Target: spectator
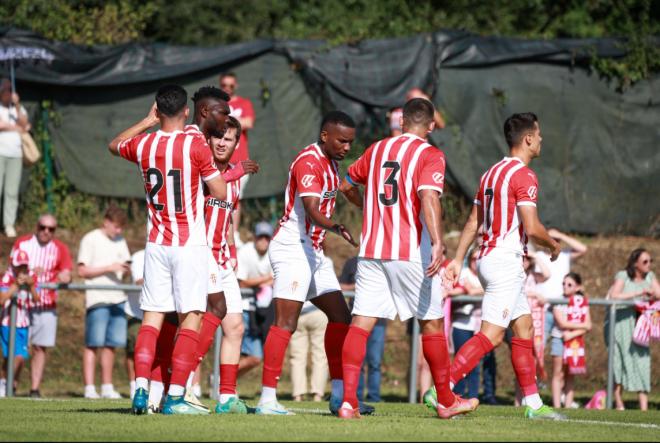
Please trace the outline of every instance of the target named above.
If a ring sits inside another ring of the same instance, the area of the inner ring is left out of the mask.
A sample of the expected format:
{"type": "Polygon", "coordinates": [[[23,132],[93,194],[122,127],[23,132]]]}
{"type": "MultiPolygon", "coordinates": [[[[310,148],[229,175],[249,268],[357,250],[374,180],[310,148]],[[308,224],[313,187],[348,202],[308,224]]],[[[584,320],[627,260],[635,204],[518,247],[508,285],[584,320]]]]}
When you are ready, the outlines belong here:
{"type": "MultiPolygon", "coordinates": [[[[115,347],[125,347],[127,324],[124,308],[127,298],[125,292],[118,290],[86,290],[85,346],[83,360],[83,376],[85,387],[84,398],[99,398],[95,385],[96,350],[100,348],[101,372],[101,398],[121,398],[120,394],[115,390],[112,381],[112,374],[114,363],[115,347]]],[[[122,231],[127,222],[127,217],[124,211],[115,206],[111,206],[106,210],[102,226],[86,234],[81,240],[78,258],[78,272],[88,285],[120,285],[124,274],[130,270],[130,253],[125,240],[122,236],[122,231]]]]}
{"type": "MultiPolygon", "coordinates": [[[[36,275],[37,283],[70,283],[72,278],[72,261],[68,247],[62,242],[55,238],[57,219],[52,214],[44,214],[39,217],[35,233],[22,236],[15,241],[11,253],[12,257],[19,249],[27,252],[30,262],[30,270],[36,275]]],[[[37,398],[41,396],[40,388],[46,363],[47,349],[55,346],[57,331],[57,313],[56,309],[57,295],[57,290],[51,289],[38,289],[40,302],[33,302],[30,312],[30,340],[32,348],[31,375],[31,385],[30,396],[37,398]]]]}
{"type": "Polygon", "coordinates": [[[558,242],[562,242],[569,247],[562,249],[556,261],[550,261],[550,256],[544,251],[540,250],[536,252],[537,272],[539,272],[538,264],[542,259],[550,270],[550,276],[546,281],[537,284],[536,290],[546,302],[545,328],[544,341],[547,342],[554,324],[554,317],[552,311],[551,306],[548,302],[554,300],[561,300],[563,297],[563,289],[562,284],[564,276],[571,272],[572,261],[576,260],[583,256],[588,250],[587,246],[578,240],[572,237],[567,235],[556,229],[550,228],[547,233],[558,242]]]}
{"type": "MultiPolygon", "coordinates": [[[[361,402],[364,398],[365,378],[365,371],[367,378],[367,389],[366,400],[372,402],[381,402],[381,396],[382,363],[384,351],[386,334],[387,319],[379,319],[371,332],[367,341],[366,356],[361,371],[357,393],[358,398],[361,402]]],[[[345,263],[339,280],[340,286],[343,291],[354,291],[357,271],[357,257],[351,257],[345,263]]],[[[350,305],[352,309],[352,298],[350,305]]]]}
{"type": "MultiPolygon", "coordinates": [[[[472,302],[451,302],[451,317],[452,335],[455,353],[479,330],[481,320],[481,309],[479,305],[472,302]]],[[[475,247],[469,255],[469,264],[462,269],[457,285],[448,291],[447,296],[453,296],[466,295],[479,296],[483,295],[484,291],[477,276],[477,259],[480,251],[475,247]]],[[[454,387],[453,391],[459,395],[466,398],[477,398],[479,394],[480,379],[479,374],[479,364],[469,374],[454,387]],[[465,395],[467,390],[467,397],[465,395]]],[[[489,400],[494,399],[494,392],[488,392],[483,396],[489,400]]],[[[487,384],[490,389],[493,385],[487,384]]]]}
{"type": "MultiPolygon", "coordinates": [[[[235,164],[250,158],[248,146],[248,131],[254,127],[255,119],[255,112],[251,101],[247,98],[236,95],[238,85],[236,73],[230,72],[221,74],[220,79],[220,88],[230,96],[229,104],[231,111],[230,115],[238,119],[242,130],[239,143],[234,153],[230,159],[230,163],[235,164]]],[[[240,238],[238,235],[238,228],[240,225],[240,219],[241,211],[240,200],[242,200],[246,185],[251,174],[245,174],[240,180],[240,187],[239,204],[232,215],[233,221],[233,225],[236,227],[237,247],[241,246],[240,238]]]]}
{"type": "Polygon", "coordinates": [[[21,132],[29,131],[30,126],[25,108],[21,105],[18,93],[12,92],[11,83],[8,79],[1,79],[0,84],[0,195],[4,189],[3,197],[3,222],[6,236],[11,238],[16,237],[15,223],[18,205],[18,198],[22,169],[22,149],[21,132]]]}
{"type": "Polygon", "coordinates": [[[561,408],[562,390],[565,395],[565,405],[573,407],[574,391],[573,379],[574,375],[586,373],[586,361],[584,335],[591,330],[592,324],[587,299],[583,292],[581,275],[571,272],[564,277],[563,290],[564,297],[568,299],[568,305],[555,305],[552,310],[556,321],[552,331],[551,353],[553,360],[553,370],[552,385],[553,407],[561,408]]]}
{"type": "MultiPolygon", "coordinates": [[[[129,387],[130,397],[132,400],[135,388],[134,351],[138,333],[143,317],[143,312],[140,308],[140,291],[132,291],[127,293],[127,301],[125,305],[125,312],[127,320],[126,357],[125,363],[129,380],[129,387]]],[[[130,262],[130,270],[134,285],[143,285],[144,263],[145,249],[135,252],[132,256],[130,262]]]]}
{"type": "Polygon", "coordinates": [[[10,321],[11,307],[12,303],[11,298],[15,296],[17,305],[15,318],[16,328],[14,355],[14,369],[13,390],[16,391],[21,371],[26,361],[29,357],[28,348],[30,298],[37,302],[39,301],[39,296],[35,288],[35,281],[34,276],[29,270],[29,258],[25,251],[20,250],[12,256],[10,269],[4,275],[0,284],[2,288],[0,295],[0,304],[4,305],[1,316],[1,327],[0,334],[3,356],[5,360],[3,367],[3,377],[0,381],[0,397],[6,396],[6,377],[8,377],[9,359],[10,321]]]}
{"type": "Polygon", "coordinates": [[[398,136],[402,134],[401,120],[403,115],[403,110],[401,107],[397,107],[390,110],[388,114],[389,120],[390,133],[390,137],[398,136]]]}
{"type": "MultiPolygon", "coordinates": [[[[649,348],[635,344],[632,340],[636,317],[634,306],[618,306],[616,310],[614,332],[615,347],[608,352],[614,352],[614,363],[615,401],[617,410],[623,410],[622,390],[638,392],[640,409],[644,411],[648,410],[648,396],[651,386],[651,361],[649,348]]],[[[615,281],[609,292],[610,298],[617,300],[660,300],[660,286],[654,273],[651,269],[652,258],[649,252],[642,248],[633,250],[629,257],[626,269],[618,272],[615,277],[615,281]]],[[[605,325],[606,343],[609,343],[609,329],[608,322],[612,320],[608,317],[605,325]]]]}
{"type": "MultiPolygon", "coordinates": [[[[297,328],[291,338],[289,349],[290,357],[293,401],[303,401],[303,396],[308,393],[312,394],[315,402],[322,401],[325,392],[325,388],[328,378],[328,365],[324,342],[325,333],[328,322],[327,316],[307,300],[303,305],[299,318],[297,328]],[[310,389],[307,389],[307,368],[308,354],[311,354],[311,366],[310,389]]],[[[333,267],[332,261],[329,257],[323,256],[333,267]]]]}
{"type": "Polygon", "coordinates": [[[269,329],[274,317],[273,309],[271,304],[272,296],[273,274],[268,255],[268,249],[273,233],[273,228],[268,222],[262,221],[255,226],[254,233],[254,241],[246,243],[238,252],[237,257],[238,266],[237,277],[240,288],[248,288],[253,290],[253,295],[243,299],[243,316],[245,329],[241,351],[242,356],[239,365],[239,375],[243,374],[260,364],[263,357],[263,346],[269,329]]]}

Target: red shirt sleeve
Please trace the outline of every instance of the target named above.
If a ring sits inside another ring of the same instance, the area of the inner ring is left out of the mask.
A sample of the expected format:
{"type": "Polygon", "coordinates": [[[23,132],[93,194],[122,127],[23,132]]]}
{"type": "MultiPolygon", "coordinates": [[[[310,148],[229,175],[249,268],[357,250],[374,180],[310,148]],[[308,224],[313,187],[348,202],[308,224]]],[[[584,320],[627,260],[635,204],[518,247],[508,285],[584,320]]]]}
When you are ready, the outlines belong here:
{"type": "Polygon", "coordinates": [[[120,156],[132,162],[136,163],[138,162],[137,155],[137,149],[140,142],[148,134],[140,134],[136,136],[125,140],[120,143],[118,147],[118,152],[120,156]]]}
{"type": "Polygon", "coordinates": [[[59,241],[55,240],[55,244],[58,249],[59,255],[58,259],[57,268],[59,272],[66,271],[71,271],[73,266],[72,265],[72,261],[70,253],[68,247],[63,243],[59,241]]]}
{"type": "Polygon", "coordinates": [[[203,180],[208,181],[216,177],[220,173],[214,163],[214,160],[210,150],[206,142],[200,137],[195,137],[191,145],[190,152],[192,166],[197,167],[203,180]]]}
{"type": "Polygon", "coordinates": [[[536,206],[538,194],[538,181],[535,173],[529,168],[525,167],[516,172],[511,179],[511,189],[515,197],[516,205],[521,206],[523,205],[536,206]]]}
{"type": "Polygon", "coordinates": [[[243,98],[241,105],[242,109],[243,109],[241,117],[244,118],[255,118],[255,114],[253,106],[250,100],[246,98],[243,98]]]}
{"type": "Polygon", "coordinates": [[[307,196],[317,196],[321,197],[323,189],[322,190],[323,176],[323,169],[316,158],[310,155],[298,160],[291,171],[291,179],[295,181],[297,191],[300,197],[307,196]]]}
{"type": "Polygon", "coordinates": [[[354,163],[350,165],[348,169],[347,174],[352,181],[357,184],[366,184],[368,177],[369,171],[369,167],[371,160],[374,145],[371,145],[354,163]]]}
{"type": "Polygon", "coordinates": [[[437,191],[442,194],[444,186],[445,172],[445,156],[443,152],[435,147],[432,147],[425,150],[419,164],[417,181],[416,186],[416,190],[419,191],[425,189],[429,189],[437,191]]]}

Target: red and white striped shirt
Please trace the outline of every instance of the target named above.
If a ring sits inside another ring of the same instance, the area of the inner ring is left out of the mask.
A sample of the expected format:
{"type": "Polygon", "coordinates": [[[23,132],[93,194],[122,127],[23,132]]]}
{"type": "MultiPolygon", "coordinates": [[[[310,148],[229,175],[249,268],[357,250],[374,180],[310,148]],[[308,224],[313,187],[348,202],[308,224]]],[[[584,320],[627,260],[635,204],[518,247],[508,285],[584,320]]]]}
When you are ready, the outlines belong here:
{"type": "Polygon", "coordinates": [[[288,181],[285,193],[285,209],[283,217],[279,220],[279,227],[274,236],[275,240],[285,244],[308,242],[316,249],[321,249],[321,244],[326,234],[325,230],[312,224],[306,215],[302,201],[302,197],[309,196],[316,196],[320,198],[319,211],[328,218],[333,216],[339,183],[338,162],[327,158],[319,146],[315,143],[304,148],[296,157],[290,166],[288,181]]]}
{"type": "MultiPolygon", "coordinates": [[[[29,327],[30,325],[30,317],[29,313],[31,304],[35,304],[31,299],[30,291],[19,290],[17,296],[16,327],[20,328],[29,327]]],[[[10,317],[11,299],[7,299],[2,308],[1,317],[1,322],[2,326],[10,326],[10,317]]],[[[8,291],[9,287],[15,282],[15,276],[11,270],[7,270],[3,276],[0,283],[3,292],[8,291]]],[[[36,276],[30,271],[30,275],[36,282],[36,276]]]]}
{"type": "Polygon", "coordinates": [[[481,177],[479,189],[474,200],[474,204],[479,205],[483,222],[482,244],[479,258],[488,255],[495,247],[517,254],[526,253],[527,238],[521,220],[518,215],[517,206],[536,206],[538,191],[538,181],[535,173],[519,159],[515,157],[506,157],[493,166],[481,177]]]}
{"type": "Polygon", "coordinates": [[[421,215],[421,201],[418,195],[419,190],[429,189],[443,193],[445,169],[445,157],[443,152],[415,135],[406,133],[399,136],[384,139],[371,145],[358,160],[348,168],[348,177],[354,184],[364,184],[363,227],[361,237],[360,256],[366,258],[425,262],[430,260],[430,240],[421,215]]]}
{"type": "Polygon", "coordinates": [[[148,212],[148,242],[167,246],[206,245],[206,233],[204,217],[204,200],[202,180],[208,181],[220,174],[214,164],[212,155],[208,146],[202,137],[178,131],[167,133],[159,130],[153,133],[144,133],[123,142],[119,145],[119,154],[128,160],[138,164],[144,180],[148,212]]]}
{"type": "MultiPolygon", "coordinates": [[[[10,259],[19,250],[25,251],[29,258],[29,269],[35,273],[37,283],[56,283],[58,274],[63,271],[72,271],[72,261],[68,247],[62,242],[56,239],[52,240],[44,245],[40,245],[35,234],[29,234],[20,237],[16,240],[10,253],[10,259]]],[[[39,303],[34,303],[32,307],[43,309],[56,309],[57,291],[53,289],[40,289],[38,292],[41,299],[39,303]]]]}
{"type": "MultiPolygon", "coordinates": [[[[232,213],[235,209],[239,199],[240,187],[240,179],[232,182],[227,182],[227,196],[225,200],[218,200],[210,196],[206,197],[205,213],[207,230],[207,240],[208,244],[212,249],[213,255],[217,263],[224,269],[231,269],[229,247],[227,240],[232,213]]],[[[229,164],[227,169],[233,169],[235,165],[229,164]]]]}

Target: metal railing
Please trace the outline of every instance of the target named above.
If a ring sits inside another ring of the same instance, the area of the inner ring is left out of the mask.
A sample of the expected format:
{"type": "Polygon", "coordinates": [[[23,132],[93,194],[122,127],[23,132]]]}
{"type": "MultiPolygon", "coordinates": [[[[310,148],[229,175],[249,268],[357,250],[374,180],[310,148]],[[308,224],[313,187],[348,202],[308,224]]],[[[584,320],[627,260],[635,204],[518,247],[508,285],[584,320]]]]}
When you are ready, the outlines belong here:
{"type": "MultiPolygon", "coordinates": [[[[590,306],[604,306],[609,307],[609,326],[607,393],[606,408],[611,409],[613,400],[613,387],[614,383],[613,374],[614,355],[613,351],[615,343],[614,331],[617,306],[634,306],[634,300],[623,300],[589,299],[590,306]]],[[[141,291],[141,286],[130,284],[108,285],[89,285],[78,283],[63,284],[59,283],[43,283],[38,285],[38,289],[51,289],[76,291],[93,290],[122,290],[128,292],[136,292],[141,291]]],[[[417,403],[417,373],[416,368],[419,350],[418,342],[420,331],[418,322],[413,321],[410,357],[409,403],[417,403]]],[[[7,395],[13,397],[14,362],[16,327],[16,313],[17,303],[15,294],[12,298],[10,317],[10,336],[8,362],[7,395]]],[[[215,338],[214,353],[213,392],[217,395],[219,384],[220,351],[222,336],[221,328],[218,328],[215,338]]],[[[483,297],[477,296],[453,296],[451,302],[481,302],[483,297]]],[[[547,302],[552,305],[561,304],[567,304],[567,300],[553,300],[547,302]]],[[[243,297],[252,295],[253,291],[249,289],[241,289],[243,297]]],[[[354,297],[354,291],[343,291],[346,297],[354,297]]]]}

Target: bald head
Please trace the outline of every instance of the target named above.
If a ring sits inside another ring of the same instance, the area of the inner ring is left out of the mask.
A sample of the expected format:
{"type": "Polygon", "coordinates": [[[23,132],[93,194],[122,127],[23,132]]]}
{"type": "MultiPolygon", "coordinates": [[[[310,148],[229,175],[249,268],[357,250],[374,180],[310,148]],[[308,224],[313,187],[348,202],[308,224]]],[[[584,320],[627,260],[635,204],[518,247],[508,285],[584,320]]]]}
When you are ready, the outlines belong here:
{"type": "Polygon", "coordinates": [[[57,227],[57,221],[54,215],[47,213],[43,214],[39,217],[36,229],[36,234],[37,239],[40,244],[44,245],[50,242],[54,237],[55,231],[57,227]]]}
{"type": "Polygon", "coordinates": [[[42,224],[57,226],[57,221],[55,216],[51,214],[47,213],[41,215],[38,220],[38,224],[44,225],[42,224]]]}

